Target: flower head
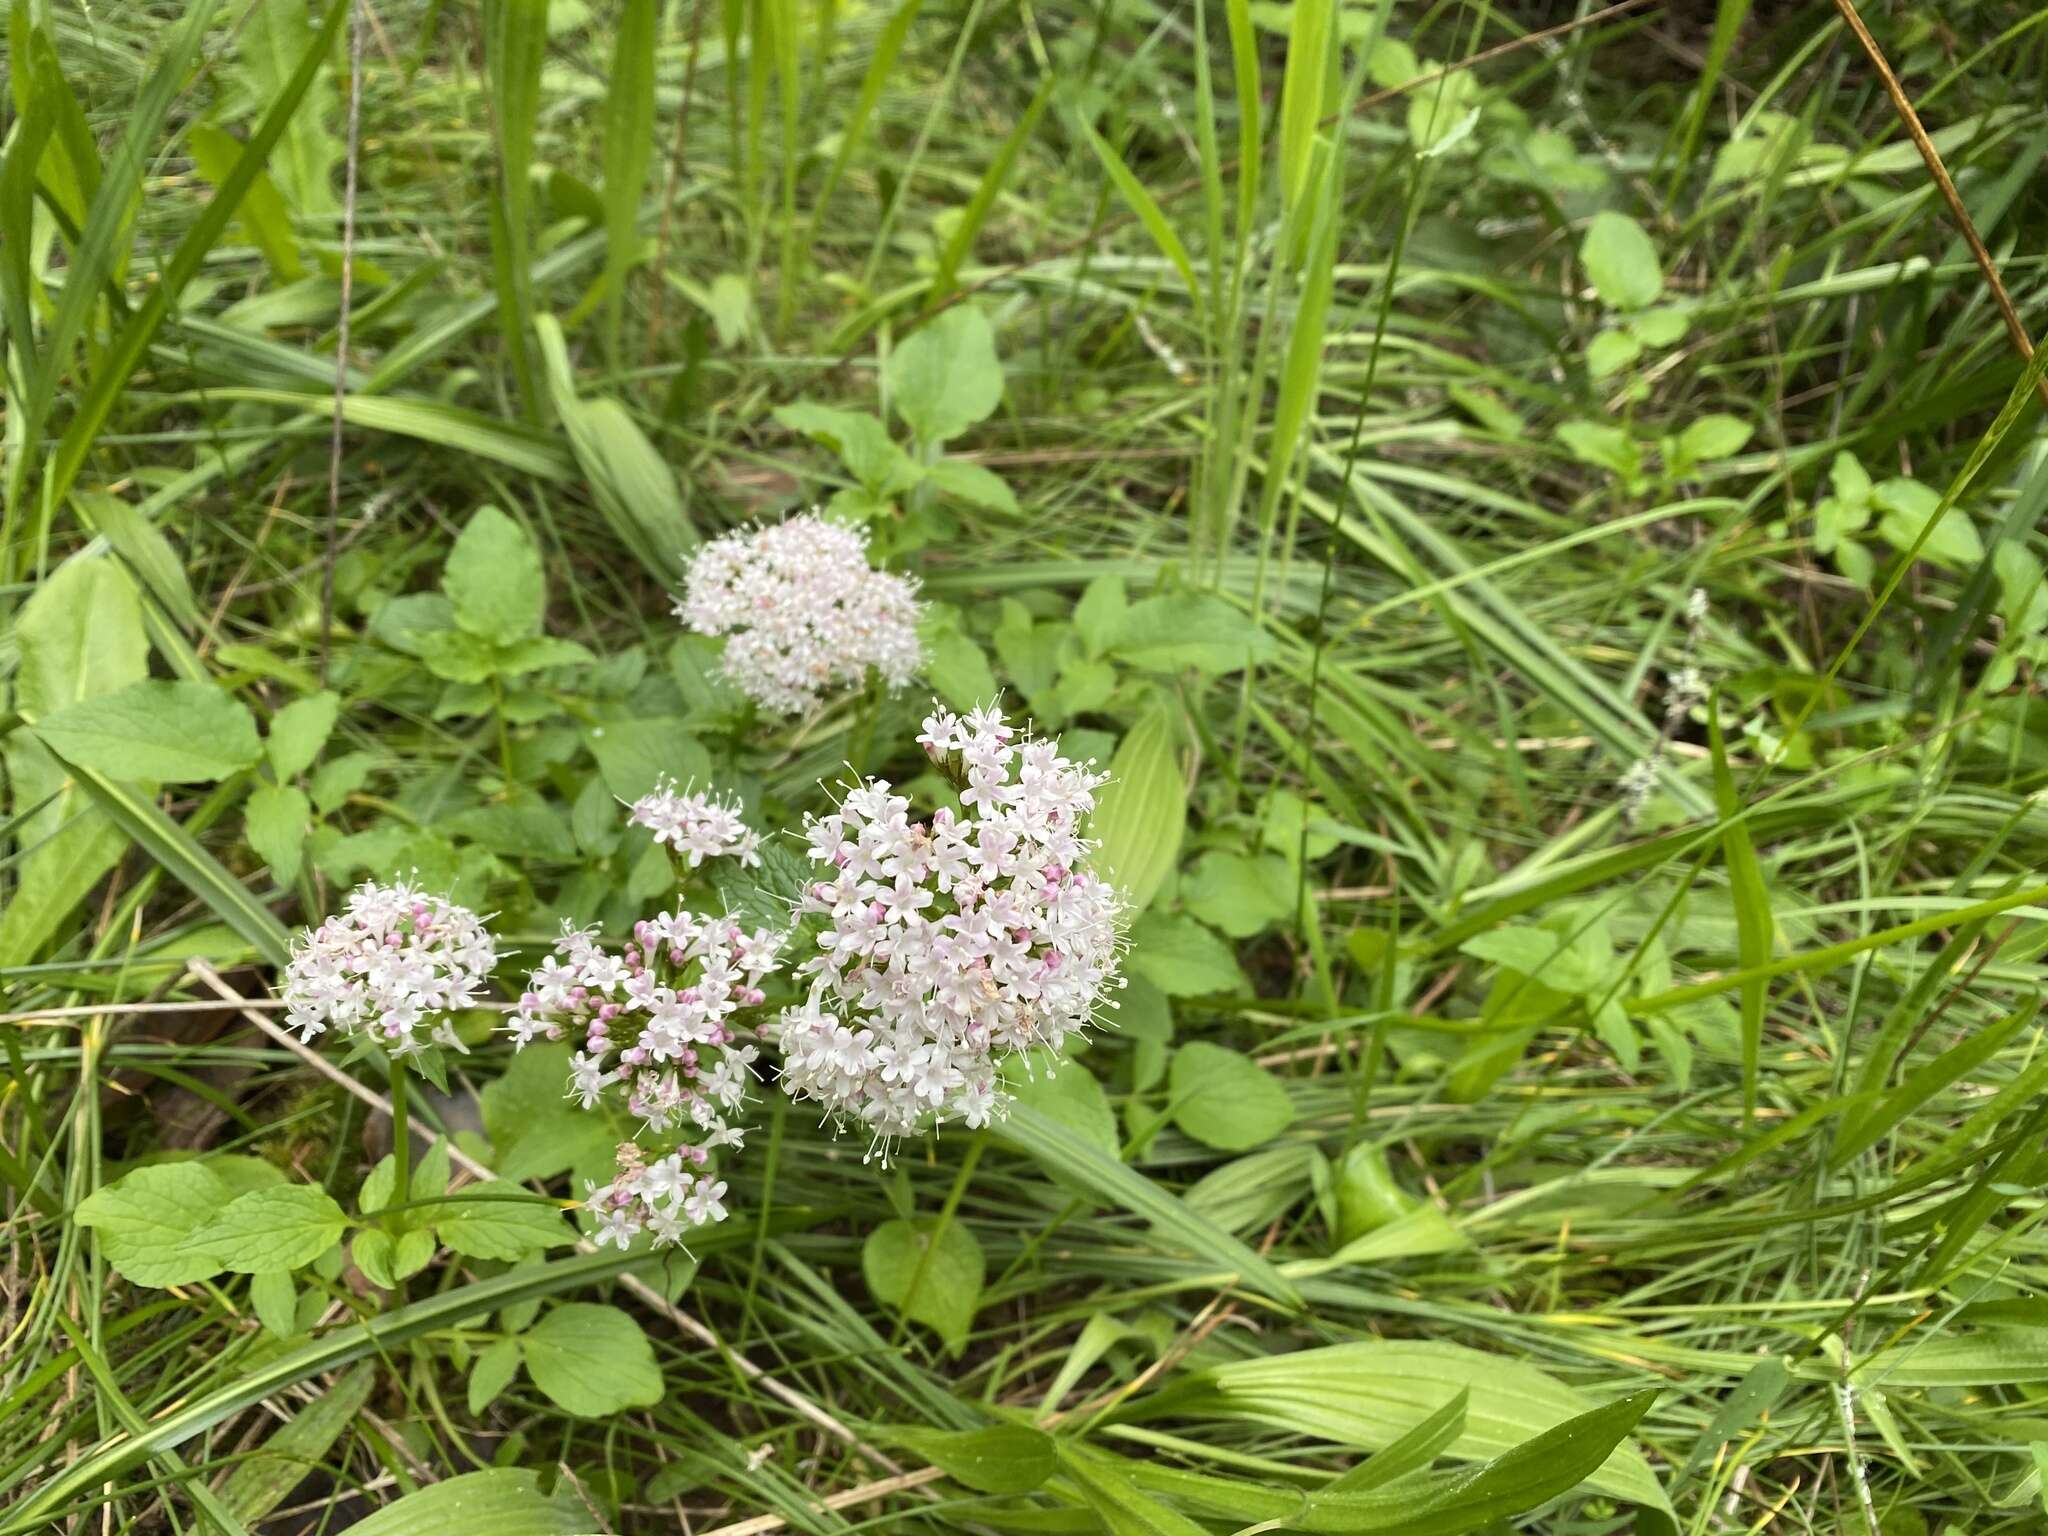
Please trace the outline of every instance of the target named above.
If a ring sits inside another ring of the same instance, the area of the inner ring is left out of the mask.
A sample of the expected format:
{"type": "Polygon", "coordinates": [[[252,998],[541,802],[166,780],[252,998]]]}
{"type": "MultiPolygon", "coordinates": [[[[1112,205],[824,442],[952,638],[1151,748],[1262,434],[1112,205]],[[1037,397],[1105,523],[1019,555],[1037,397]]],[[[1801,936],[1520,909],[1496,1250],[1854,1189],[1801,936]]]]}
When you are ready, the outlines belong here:
{"type": "Polygon", "coordinates": [[[332,1028],[367,1037],[396,1058],[419,1053],[430,1043],[459,1044],[445,1015],[474,1005],[496,963],[495,942],[476,913],[400,881],[387,886],[366,882],[351,893],[345,909],[299,937],[286,973],[282,996],[288,1008],[286,1023],[308,1041],[332,1028]]]}
{"type": "Polygon", "coordinates": [[[574,1038],[566,1095],[588,1110],[610,1099],[640,1123],[640,1133],[666,1149],[651,1159],[639,1140],[623,1144],[614,1181],[592,1189],[585,1205],[598,1215],[597,1242],[624,1245],[644,1229],[660,1244],[679,1242],[688,1228],[724,1218],[724,1186],[706,1173],[712,1150],[743,1144],[743,1131],[730,1120],[747,1096],[756,1048],[739,1043],[733,1016],[765,999],[759,983],[777,967],[781,935],[762,929],[749,934],[738,921],[677,912],[636,923],[631,941],[614,954],[590,931],[567,928],[551,955],[532,974],[509,1022],[517,1045],[574,1038]]]}
{"type": "Polygon", "coordinates": [[[744,825],[737,802],[727,804],[704,794],[679,791],[672,778],[660,778],[651,792],[631,804],[628,823],[652,831],[654,843],[671,846],[677,854],[685,857],[690,868],[698,868],[707,857],[734,856],[743,867],[759,866],[759,835],[744,825]]]}
{"type": "Polygon", "coordinates": [[[1051,741],[1018,738],[999,712],[987,708],[963,719],[941,709],[928,718],[919,741],[962,788],[963,815],[943,808],[914,820],[909,799],[878,779],[850,786],[838,811],[806,822],[812,858],[823,870],[800,899],[799,912],[825,916],[816,954],[797,968],[813,980],[805,1002],[782,1013],[771,1033],[784,1055],[782,1086],[794,1097],[819,1101],[833,1117],[861,1121],[880,1145],[950,1119],[978,1127],[1008,1107],[997,1073],[1003,1056],[1038,1046],[1058,1053],[1071,1033],[1086,1027],[1117,980],[1121,903],[1106,882],[1086,867],[1093,846],[1079,831],[1106,776],[1067,760],[1051,741]]]}
{"type": "Polygon", "coordinates": [[[774,525],[727,534],[703,546],[691,562],[675,615],[698,634],[727,636],[722,672],[738,689],[770,711],[787,715],[812,710],[828,692],[856,688],[871,667],[893,688],[906,683],[922,659],[916,631],[920,609],[913,581],[869,566],[866,537],[859,531],[808,512],[774,525]]]}

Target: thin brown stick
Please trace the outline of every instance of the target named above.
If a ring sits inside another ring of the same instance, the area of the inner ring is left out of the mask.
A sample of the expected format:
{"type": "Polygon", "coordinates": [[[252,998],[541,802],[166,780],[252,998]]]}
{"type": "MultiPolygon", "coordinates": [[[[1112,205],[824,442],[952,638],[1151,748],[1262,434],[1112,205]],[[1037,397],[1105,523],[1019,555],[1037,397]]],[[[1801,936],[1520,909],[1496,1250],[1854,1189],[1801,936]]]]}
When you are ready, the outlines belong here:
{"type": "MultiPolygon", "coordinates": [[[[1869,31],[1852,0],[1835,0],[1835,5],[1880,77],[1883,87],[1933,179],[1992,294],[2012,344],[2025,364],[2033,362],[2034,348],[1990,254],[1979,235],[1936,148],[1876,40],[1869,31]]],[[[2034,381],[2037,394],[2048,405],[2048,376],[2037,376],[2034,381]]]]}
{"type": "MultiPolygon", "coordinates": [[[[900,1474],[898,1466],[816,1402],[772,1376],[746,1356],[726,1345],[712,1329],[675,1305],[639,1277],[629,1274],[620,1277],[620,1284],[690,1338],[721,1354],[751,1383],[832,1436],[855,1448],[875,1463],[900,1474]]],[[[203,959],[188,960],[188,970],[265,1035],[292,1052],[325,1077],[384,1116],[391,1116],[390,1101],[356,1080],[255,1009],[203,959]]],[[[495,1182],[498,1175],[449,1141],[450,1162],[479,1181],[495,1182]]],[[[408,1115],[409,1131],[431,1142],[435,1130],[416,1116],[408,1115]]],[[[594,1244],[578,1242],[578,1252],[595,1252],[594,1244]]]]}

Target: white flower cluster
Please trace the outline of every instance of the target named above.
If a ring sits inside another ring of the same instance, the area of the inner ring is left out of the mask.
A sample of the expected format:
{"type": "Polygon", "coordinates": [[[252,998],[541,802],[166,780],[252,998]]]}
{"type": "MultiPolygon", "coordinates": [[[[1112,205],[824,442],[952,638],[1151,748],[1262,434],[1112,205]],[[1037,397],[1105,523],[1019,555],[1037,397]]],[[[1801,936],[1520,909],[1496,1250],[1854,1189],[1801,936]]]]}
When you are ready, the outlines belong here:
{"type": "Polygon", "coordinates": [[[723,1202],[729,1188],[726,1182],[702,1171],[705,1156],[701,1148],[683,1148],[648,1163],[639,1144],[627,1141],[618,1147],[614,1176],[610,1184],[590,1186],[584,1206],[596,1216],[595,1245],[625,1248],[644,1230],[658,1247],[680,1244],[689,1230],[724,1220],[729,1213],[723,1202]]]}
{"type": "Polygon", "coordinates": [[[703,794],[679,791],[672,778],[659,779],[651,792],[631,804],[628,823],[652,831],[654,843],[671,846],[677,854],[685,856],[690,869],[699,867],[706,857],[734,856],[744,868],[760,865],[760,837],[743,822],[737,801],[729,805],[703,794]]]}
{"type": "Polygon", "coordinates": [[[660,1244],[679,1242],[688,1228],[724,1218],[724,1185],[706,1173],[712,1150],[743,1145],[743,1131],[727,1119],[746,1099],[755,1047],[738,1044],[732,1016],[764,1001],[760,981],[776,968],[785,935],[763,929],[748,934],[736,920],[677,912],[637,923],[632,941],[613,954],[589,931],[567,929],[551,955],[531,976],[509,1024],[517,1045],[574,1035],[581,1045],[570,1061],[569,1094],[585,1109],[595,1108],[608,1089],[617,1088],[626,1109],[651,1134],[677,1146],[649,1163],[638,1146],[622,1148],[617,1178],[606,1186],[592,1188],[585,1205],[598,1216],[597,1242],[624,1245],[644,1229],[660,1244]]]}
{"type": "Polygon", "coordinates": [[[401,881],[388,886],[366,882],[351,893],[345,909],[300,937],[287,970],[282,995],[288,1009],[286,1023],[307,1042],[331,1028],[366,1036],[395,1058],[417,1054],[431,1042],[460,1046],[445,1015],[474,1005],[496,962],[495,940],[475,913],[401,881]]]}
{"type": "Polygon", "coordinates": [[[786,715],[808,713],[828,691],[857,687],[871,667],[894,689],[909,680],[921,660],[917,629],[920,608],[913,581],[869,566],[865,535],[809,512],[760,529],[727,534],[704,545],[690,563],[684,596],[674,605],[677,617],[698,634],[728,636],[721,670],[739,690],[770,711],[786,715]]]}
{"type": "Polygon", "coordinates": [[[927,719],[919,743],[961,786],[962,817],[940,808],[927,820],[912,820],[909,800],[881,780],[850,788],[838,812],[806,821],[812,857],[831,872],[806,890],[798,911],[828,915],[817,954],[798,968],[815,979],[804,1004],[784,1010],[771,1032],[784,1053],[783,1089],[866,1126],[886,1157],[889,1141],[955,1118],[977,1128],[1006,1111],[997,1071],[1003,1055],[1035,1047],[1059,1051],[1069,1034],[1087,1026],[1117,975],[1121,905],[1111,887],[1085,867],[1092,846],[1078,830],[1106,777],[1061,757],[1050,740],[1018,741],[998,711],[986,708],[961,719],[941,709],[927,719]]]}

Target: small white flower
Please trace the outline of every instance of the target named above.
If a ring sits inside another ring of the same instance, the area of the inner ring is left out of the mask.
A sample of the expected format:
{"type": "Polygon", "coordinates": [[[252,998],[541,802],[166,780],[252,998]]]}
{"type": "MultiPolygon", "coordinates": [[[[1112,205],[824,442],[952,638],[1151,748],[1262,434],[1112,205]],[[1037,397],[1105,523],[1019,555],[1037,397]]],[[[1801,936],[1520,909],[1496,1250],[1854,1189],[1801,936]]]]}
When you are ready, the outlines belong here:
{"type": "Polygon", "coordinates": [[[516,1045],[569,1038],[581,1046],[570,1056],[568,1096],[588,1110],[612,1096],[663,1149],[651,1154],[636,1140],[620,1145],[615,1178],[584,1201],[596,1220],[595,1242],[623,1246],[644,1231],[658,1246],[680,1242],[687,1228],[725,1218],[724,1185],[705,1174],[713,1149],[743,1147],[743,1135],[728,1119],[745,1105],[756,1050],[737,1041],[734,1016],[764,1001],[759,983],[777,968],[784,935],[763,929],[748,934],[737,921],[677,912],[636,923],[631,941],[613,952],[591,931],[566,928],[553,953],[534,972],[509,1026],[516,1045]]]}
{"type": "Polygon", "coordinates": [[[1093,845],[1079,833],[1107,776],[1061,758],[1054,743],[1017,737],[997,710],[976,710],[964,720],[937,708],[918,739],[930,756],[966,789],[964,818],[942,810],[913,822],[909,800],[878,779],[849,786],[838,811],[807,824],[811,856],[824,872],[799,902],[799,912],[824,916],[817,953],[797,968],[813,980],[804,1003],[784,1010],[770,1033],[783,1054],[781,1085],[792,1097],[820,1102],[832,1118],[864,1124],[886,1155],[890,1141],[951,1120],[984,1126],[1007,1108],[996,1074],[1001,1057],[1038,1046],[1058,1052],[1072,1033],[1086,1027],[1116,984],[1122,903],[1087,865],[1093,845]]]}
{"type": "MultiPolygon", "coordinates": [[[[287,1006],[286,1024],[308,1041],[332,1028],[365,1035],[396,1058],[417,1054],[430,1043],[455,1040],[444,1015],[474,1005],[496,963],[496,943],[476,913],[400,881],[386,887],[367,882],[351,893],[345,909],[299,937],[285,975],[282,997],[287,1006]]],[[[528,1026],[523,1008],[514,1030],[528,1026]]]]}
{"type": "Polygon", "coordinates": [[[727,534],[704,545],[692,560],[675,613],[694,633],[728,637],[721,670],[734,686],[768,710],[785,716],[809,712],[828,694],[858,687],[872,668],[893,688],[906,683],[922,661],[917,629],[921,609],[912,580],[870,567],[865,534],[812,512],[770,526],[727,534]]]}
{"type": "Polygon", "coordinates": [[[759,838],[742,820],[738,803],[727,804],[705,794],[680,792],[672,779],[661,778],[651,792],[631,804],[628,823],[651,830],[655,843],[671,846],[694,870],[708,857],[732,856],[744,867],[759,866],[759,838]]]}

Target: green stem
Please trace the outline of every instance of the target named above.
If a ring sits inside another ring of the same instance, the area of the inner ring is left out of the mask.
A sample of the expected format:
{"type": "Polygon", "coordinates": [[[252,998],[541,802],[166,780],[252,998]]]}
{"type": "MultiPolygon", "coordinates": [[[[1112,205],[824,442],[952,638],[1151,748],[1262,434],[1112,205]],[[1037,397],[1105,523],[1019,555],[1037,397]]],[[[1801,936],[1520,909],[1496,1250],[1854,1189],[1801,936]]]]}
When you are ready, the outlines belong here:
{"type": "Polygon", "coordinates": [[[407,1100],[407,1074],[402,1062],[394,1056],[390,1061],[392,1147],[395,1166],[394,1204],[404,1204],[410,1201],[410,1142],[407,1100]]]}
{"type": "Polygon", "coordinates": [[[929,1235],[925,1241],[909,1286],[905,1293],[891,1337],[892,1345],[900,1344],[934,1256],[952,1222],[969,1181],[987,1143],[987,1132],[977,1132],[960,1164],[953,1184],[929,1235]]]}

